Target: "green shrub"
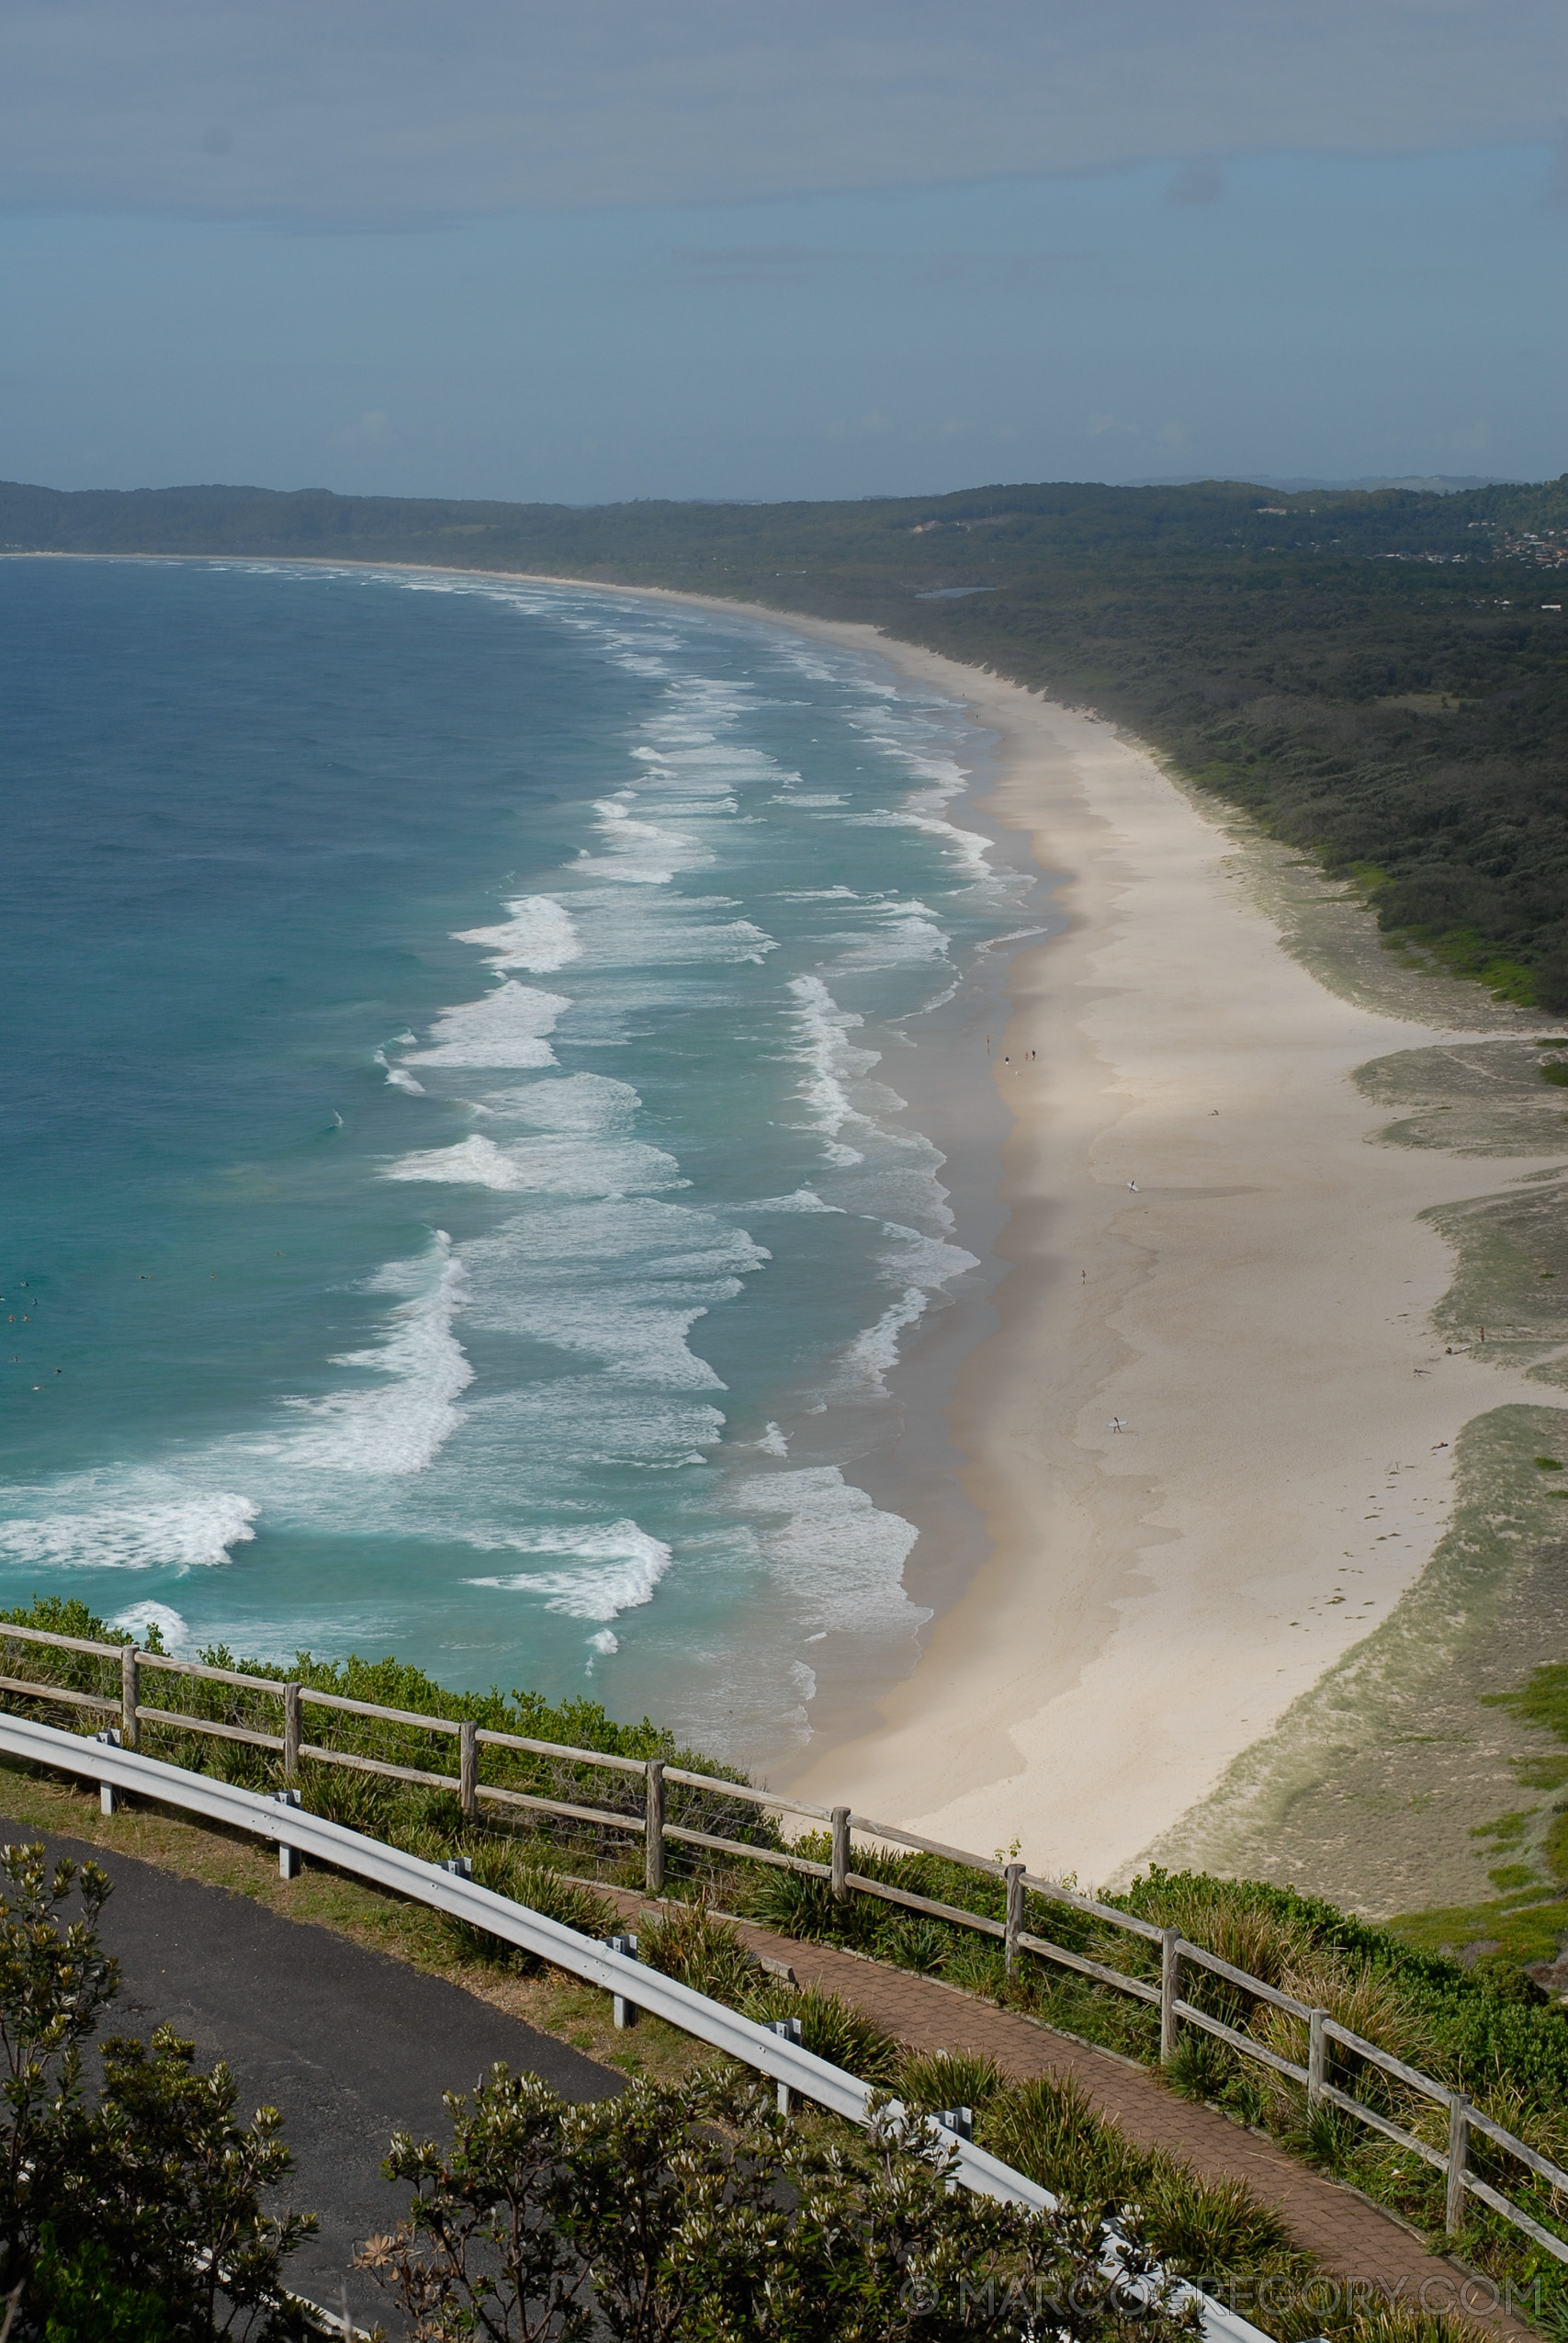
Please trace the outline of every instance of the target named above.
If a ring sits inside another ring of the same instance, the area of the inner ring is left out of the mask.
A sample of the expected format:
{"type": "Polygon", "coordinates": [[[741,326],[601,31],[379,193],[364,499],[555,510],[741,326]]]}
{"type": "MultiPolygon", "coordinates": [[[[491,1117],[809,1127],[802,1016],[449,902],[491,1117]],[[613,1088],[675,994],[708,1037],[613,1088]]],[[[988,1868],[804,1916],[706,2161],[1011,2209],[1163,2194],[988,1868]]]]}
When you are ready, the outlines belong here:
{"type": "MultiPolygon", "coordinates": [[[[476,1884],[589,1937],[604,1939],[620,1924],[615,1907],[587,1885],[563,1877],[558,1871],[504,1841],[477,1839],[468,1849],[476,1884]]],[[[452,1915],[442,1916],[448,1937],[466,1956],[504,1965],[519,1974],[535,1975],[542,1964],[539,1957],[483,1928],[452,1915]]]]}
{"type": "Polygon", "coordinates": [[[705,1900],[671,1907],[661,1919],[639,1924],[638,1960],[682,1983],[694,1991],[732,2007],[741,2007],[764,1976],[759,1963],[742,1943],[733,1925],[714,1918],[705,1900]]]}
{"type": "Polygon", "coordinates": [[[1138,2186],[1138,2204],[1150,2242],[1161,2256],[1185,2272],[1229,2272],[1258,2269],[1296,2250],[1281,2212],[1258,2198],[1241,2179],[1202,2180],[1184,2164],[1162,2157],[1152,2159],[1138,2186]]]}
{"type": "Polygon", "coordinates": [[[902,2046],[854,2005],[815,1986],[803,1989],[770,1981],[753,1989],[745,1999],[742,2013],[762,2023],[787,2017],[801,2020],[805,2049],[869,2082],[891,2082],[897,2071],[902,2046]]]}
{"type": "Polygon", "coordinates": [[[1126,2139],[1100,2115],[1081,2086],[1072,2077],[1049,2077],[1034,2079],[992,2100],[976,2128],[976,2138],[990,2152],[1055,2193],[1111,2206],[1129,2198],[1144,2167],[1126,2139]]]}
{"type": "Polygon", "coordinates": [[[963,2051],[927,2054],[906,2052],[897,2066],[895,2079],[897,2095],[913,2112],[928,2115],[951,2108],[968,2106],[978,2113],[1006,2088],[1006,2078],[996,2060],[985,2053],[963,2051]]]}
{"type": "Polygon", "coordinates": [[[1232,2079],[1239,2062],[1236,2054],[1195,2026],[1183,2027],[1172,2056],[1162,2070],[1168,2085],[1181,2097],[1209,2104],[1219,2101],[1232,2079]]]}

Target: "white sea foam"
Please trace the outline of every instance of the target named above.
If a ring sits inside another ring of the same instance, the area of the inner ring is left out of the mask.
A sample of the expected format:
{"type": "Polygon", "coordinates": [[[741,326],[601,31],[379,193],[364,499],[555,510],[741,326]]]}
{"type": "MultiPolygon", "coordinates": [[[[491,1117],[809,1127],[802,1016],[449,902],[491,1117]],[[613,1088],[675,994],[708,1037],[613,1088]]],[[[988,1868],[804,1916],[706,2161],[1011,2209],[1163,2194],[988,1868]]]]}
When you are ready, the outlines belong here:
{"type": "Polygon", "coordinates": [[[370,1290],[409,1296],[390,1314],[385,1331],[374,1347],[336,1356],[330,1364],[368,1370],[381,1379],[378,1383],[315,1398],[290,1398],[283,1403],[301,1421],[297,1429],[230,1443],[232,1452],[276,1458],[288,1467],[364,1476],[409,1475],[425,1470],[462,1421],[458,1397],[473,1380],[473,1371],[453,1330],[453,1321],[465,1285],[465,1272],[444,1232],[436,1231],[432,1253],[421,1262],[391,1263],[372,1281],[370,1290]]]}
{"type": "Polygon", "coordinates": [[[541,1206],[463,1248],[471,1280],[470,1323],[516,1333],[599,1359],[607,1376],[672,1391],[722,1390],[720,1377],[688,1345],[690,1330],[710,1307],[740,1293],[740,1279],[770,1258],[747,1232],[728,1227],[715,1216],[642,1196],[573,1205],[541,1206]]]}
{"type": "Polygon", "coordinates": [[[834,1387],[838,1392],[886,1395],[886,1376],[898,1362],[900,1336],[924,1315],[929,1302],[926,1289],[911,1284],[898,1299],[889,1304],[876,1322],[854,1340],[844,1352],[834,1387]]]}
{"type": "Polygon", "coordinates": [[[151,1630],[155,1630],[164,1651],[173,1656],[182,1656],[195,1651],[197,1641],[185,1618],[179,1612],[165,1604],[150,1601],[130,1606],[117,1613],[109,1623],[112,1627],[133,1636],[142,1647],[147,1645],[151,1630]]]}
{"type": "Polygon", "coordinates": [[[782,1458],[788,1455],[788,1445],[787,1439],[777,1423],[770,1420],[765,1426],[764,1432],[754,1444],[761,1450],[782,1458]]]}
{"type": "Polygon", "coordinates": [[[541,1080],[520,1088],[487,1092],[486,1111],[494,1117],[522,1122],[537,1128],[584,1136],[609,1137],[627,1131],[642,1101],[633,1085],[587,1072],[568,1077],[541,1080]]]}
{"type": "Polygon", "coordinates": [[[728,896],[691,896],[649,886],[631,889],[619,885],[581,888],[572,900],[583,970],[709,963],[759,963],[777,947],[774,939],[750,919],[717,919],[713,913],[737,907],[728,896]]]}
{"type": "Polygon", "coordinates": [[[648,1392],[612,1383],[598,1374],[563,1375],[470,1402],[463,1453],[466,1463],[491,1459],[510,1471],[519,1453],[546,1454],[569,1466],[611,1466],[663,1473],[702,1463],[725,1436],[725,1417],[707,1399],[669,1391],[648,1392]]]}
{"type": "Polygon", "coordinates": [[[486,996],[443,1010],[431,1026],[430,1045],[405,1062],[421,1066],[443,1065],[525,1069],[556,1064],[555,1055],[546,1038],[572,1002],[569,998],[523,986],[510,978],[486,996]]]}
{"type": "Polygon", "coordinates": [[[808,1126],[821,1133],[828,1161],[843,1169],[864,1161],[863,1154],[840,1138],[846,1126],[871,1127],[868,1118],[852,1104],[845,1084],[867,1073],[880,1060],[880,1053],[854,1046],[847,1036],[864,1024],[861,1014],[840,1010],[824,983],[815,976],[792,979],[789,989],[796,1005],[794,1016],[799,1045],[795,1053],[809,1069],[796,1094],[807,1110],[808,1126]]]}
{"type": "Polygon", "coordinates": [[[611,1621],[626,1611],[648,1604],[671,1565],[672,1550],[663,1542],[645,1533],[629,1518],[590,1526],[536,1531],[509,1541],[518,1552],[573,1557],[577,1568],[472,1579],[469,1584],[546,1597],[546,1609],[581,1620],[611,1621]]]}
{"type": "Polygon", "coordinates": [[[871,934],[843,949],[837,957],[835,968],[845,973],[930,961],[948,956],[951,940],[928,908],[916,900],[876,905],[873,913],[877,923],[871,934]]]}
{"type": "MultiPolygon", "coordinates": [[[[898,1277],[928,1291],[938,1291],[963,1273],[980,1265],[978,1259],[956,1243],[897,1223],[884,1223],[886,1234],[896,1241],[896,1249],[880,1254],[881,1262],[898,1277]]],[[[943,1217],[951,1226],[952,1214],[943,1206],[943,1217]]]]}
{"type": "Polygon", "coordinates": [[[229,1563],[231,1546],[254,1539],[255,1500],[232,1491],[191,1492],[179,1488],[169,1477],[147,1470],[106,1487],[97,1476],[80,1476],[48,1488],[10,1492],[10,1501],[38,1508],[0,1522],[0,1561],[31,1568],[161,1568],[179,1572],[229,1563]],[[102,1488],[101,1501],[88,1501],[102,1488]]]}
{"type": "Polygon", "coordinates": [[[550,1136],[502,1146],[478,1133],[452,1147],[412,1153],[387,1169],[381,1175],[388,1180],[475,1184],[499,1191],[590,1196],[611,1196],[656,1192],[686,1185],[674,1157],[652,1146],[633,1140],[585,1141],[573,1136],[550,1136]]]}
{"type": "Polygon", "coordinates": [[[584,850],[574,867],[577,872],[629,884],[654,886],[670,884],[680,870],[712,863],[714,853],[694,836],[677,831],[668,824],[635,819],[623,801],[605,798],[595,805],[603,849],[596,856],[584,850]]]}
{"type": "Polygon", "coordinates": [[[754,1517],[774,1517],[773,1525],[759,1528],[757,1542],[814,1629],[873,1631],[908,1630],[931,1614],[910,1602],[902,1584],[902,1569],[919,1532],[904,1518],[876,1507],[866,1493],[846,1482],[836,1466],[752,1473],[735,1490],[738,1508],[754,1517]]]}
{"type": "Polygon", "coordinates": [[[581,947],[570,912],[557,898],[546,894],[516,898],[506,903],[506,923],[456,932],[454,940],[485,948],[491,967],[501,971],[520,968],[540,974],[552,972],[581,957],[581,947]]]}
{"type": "Polygon", "coordinates": [[[844,1208],[826,1202],[812,1187],[803,1186],[792,1193],[755,1201],[743,1207],[748,1213],[776,1213],[843,1214],[844,1208]]]}
{"type": "Polygon", "coordinates": [[[425,1095],[424,1086],[400,1065],[394,1065],[389,1062],[384,1050],[378,1049],[374,1054],[374,1061],[384,1069],[387,1082],[412,1094],[425,1095]]]}

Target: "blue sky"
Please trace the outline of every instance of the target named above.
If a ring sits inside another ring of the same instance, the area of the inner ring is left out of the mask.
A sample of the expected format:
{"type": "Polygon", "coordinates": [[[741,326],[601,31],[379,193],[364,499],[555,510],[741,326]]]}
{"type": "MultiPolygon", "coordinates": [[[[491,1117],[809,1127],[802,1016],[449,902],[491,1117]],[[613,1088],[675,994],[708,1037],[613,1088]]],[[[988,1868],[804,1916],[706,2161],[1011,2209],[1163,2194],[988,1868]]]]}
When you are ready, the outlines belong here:
{"type": "Polygon", "coordinates": [[[513,498],[839,495],[932,490],[994,479],[1558,472],[1568,467],[1564,411],[1563,12],[1523,0],[1114,1],[974,7],[671,5],[657,21],[622,0],[583,0],[576,11],[392,0],[374,18],[354,0],[197,7],[192,0],[0,0],[0,39],[11,58],[0,103],[0,474],[67,487],[206,480],[513,498]]]}

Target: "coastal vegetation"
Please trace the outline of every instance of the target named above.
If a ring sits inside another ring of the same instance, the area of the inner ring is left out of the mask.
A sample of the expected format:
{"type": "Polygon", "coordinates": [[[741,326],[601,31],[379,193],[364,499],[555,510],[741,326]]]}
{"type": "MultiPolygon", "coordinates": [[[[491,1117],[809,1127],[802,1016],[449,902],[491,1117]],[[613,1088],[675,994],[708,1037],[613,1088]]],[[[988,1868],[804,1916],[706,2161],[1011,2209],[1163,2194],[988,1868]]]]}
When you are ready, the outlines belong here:
{"type": "Polygon", "coordinates": [[[1568,478],[1540,485],[1494,485],[1450,495],[1406,491],[1278,492],[1228,481],[1137,490],[1079,483],[999,485],[936,497],[736,505],[649,502],[587,508],[201,488],[68,493],[0,485],[0,550],[333,559],[523,571],[699,593],[869,626],[1099,712],[1151,742],[1183,776],[1247,814],[1358,889],[1385,932],[1517,1003],[1568,1008],[1568,800],[1562,785],[1568,664],[1561,574],[1568,560],[1568,478]]]}
{"type": "MultiPolygon", "coordinates": [[[[1450,2087],[1554,2162],[1568,2154],[1568,2017],[1499,1946],[1464,1968],[1452,1958],[1282,1885],[1155,1868],[1107,1903],[1182,1934],[1252,1976],[1294,1996],[1450,2087]]],[[[1010,1973],[997,1939],[863,1895],[840,1903],[819,1880],[731,1856],[671,1879],[662,1918],[639,1924],[641,1959],[758,2019],[799,2018],[807,2047],[893,2089],[956,2088],[957,2074],[921,2077],[906,2052],[839,1996],[799,1987],[767,1972],[736,1932],[748,1919],[800,1939],[835,1944],[929,1975],[1151,2065],[1160,2047],[1154,2010],[1087,1975],[1022,1959],[1010,1973]]],[[[535,1813],[495,1820],[464,1817],[453,1786],[404,1783],[305,1760],[299,1783],[307,1805],[434,1860],[467,1854],[480,1882],[601,1937],[624,1922],[606,1889],[641,1886],[642,1852],[633,1837],[535,1813]]],[[[1230,2047],[1188,2029],[1169,2081],[1261,2129],[1438,2237],[1444,2215],[1441,2176],[1390,2143],[1307,2104],[1300,2089],[1230,2047]]],[[[1002,1883],[939,1856],[859,1847],[853,1863],[863,1876],[994,1920],[1002,1918],[1002,1883]]],[[[1154,1984],[1158,1948],[1058,1901],[1030,1893],[1023,1926],[1091,1961],[1154,1984]]],[[[1183,1987],[1197,2006],[1300,2064],[1300,2023],[1228,1980],[1193,1970],[1183,1987]]],[[[1493,2277],[1559,2287],[1558,2266],[1498,2218],[1474,2204],[1460,2249],[1493,2277]]],[[[1359,2069],[1344,2077],[1370,2104],[1435,2146],[1442,2110],[1394,2079],[1359,2069]]],[[[243,1744],[186,1737],[181,1760],[271,1787],[278,1760],[243,1744]]],[[[500,1976],[528,1969],[513,1948],[466,1924],[442,1921],[455,1954],[500,1976]]],[[[45,1601],[10,1618],[96,1640],[122,1640],[82,1607],[45,1601]]],[[[400,1667],[395,1681],[412,1714],[454,1715],[463,1699],[400,1667]]],[[[626,1728],[588,1709],[582,1722],[602,1744],[667,1747],[650,1722],[626,1728]]],[[[1005,2093],[988,2110],[981,2135],[1029,2169],[1005,2093]]],[[[1500,2163],[1495,2178],[1542,2221],[1555,2218],[1549,2192],[1500,2163]]],[[[488,1713],[553,1722],[558,1715],[520,1694],[471,1696],[488,1713]]],[[[1559,1670],[1526,1691],[1530,1720],[1553,1727],[1560,1707],[1559,1670]]],[[[17,1644],[41,1675],[105,1663],[17,1644]]],[[[220,1700],[229,1687],[186,1678],[198,1698],[220,1700]]],[[[964,2073],[968,2104],[987,2094],[985,2076],[964,2073]]],[[[378,1681],[356,1660],[332,1681],[378,1681]]],[[[829,1846],[807,1837],[795,1851],[826,1860],[829,1846]]],[[[771,1825],[754,1823],[760,1851],[778,1844],[771,1825]]],[[[1490,2174],[1488,2144],[1476,2141],[1476,2168],[1490,2174]]]]}

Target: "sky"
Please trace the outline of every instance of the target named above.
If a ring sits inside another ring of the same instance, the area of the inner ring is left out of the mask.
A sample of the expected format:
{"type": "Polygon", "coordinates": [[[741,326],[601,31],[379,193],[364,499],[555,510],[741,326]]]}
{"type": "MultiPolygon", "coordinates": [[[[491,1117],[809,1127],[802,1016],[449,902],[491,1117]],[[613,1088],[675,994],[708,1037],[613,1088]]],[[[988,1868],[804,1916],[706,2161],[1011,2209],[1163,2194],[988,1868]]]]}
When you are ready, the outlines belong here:
{"type": "Polygon", "coordinates": [[[1567,468],[1568,16],[1560,0],[0,0],[0,476],[66,488],[195,481],[585,503],[635,496],[766,498],[930,492],[996,480],[1559,474],[1567,468]]]}

